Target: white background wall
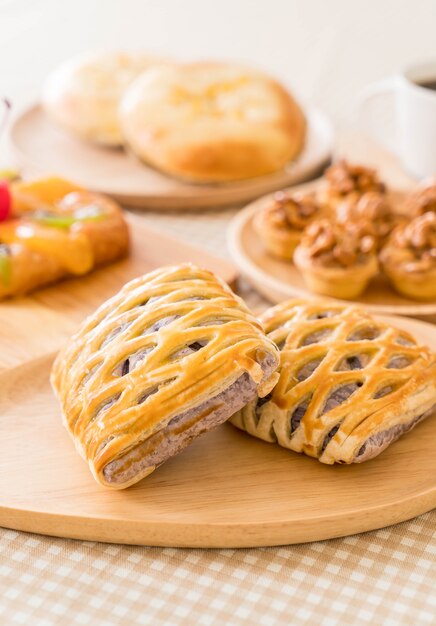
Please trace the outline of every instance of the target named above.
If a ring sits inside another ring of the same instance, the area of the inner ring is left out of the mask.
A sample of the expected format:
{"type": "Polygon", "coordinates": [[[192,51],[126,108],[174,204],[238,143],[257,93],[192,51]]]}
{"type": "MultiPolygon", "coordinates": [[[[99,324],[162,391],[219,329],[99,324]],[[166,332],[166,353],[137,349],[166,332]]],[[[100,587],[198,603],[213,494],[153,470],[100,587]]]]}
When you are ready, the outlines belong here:
{"type": "Polygon", "coordinates": [[[0,0],[0,92],[10,97],[18,105],[31,98],[37,97],[41,83],[46,74],[61,61],[78,52],[95,47],[140,48],[185,59],[222,57],[243,60],[270,71],[289,83],[303,97],[320,105],[337,121],[346,120],[356,91],[365,84],[395,71],[408,62],[431,57],[436,59],[436,0],[0,0]]]}

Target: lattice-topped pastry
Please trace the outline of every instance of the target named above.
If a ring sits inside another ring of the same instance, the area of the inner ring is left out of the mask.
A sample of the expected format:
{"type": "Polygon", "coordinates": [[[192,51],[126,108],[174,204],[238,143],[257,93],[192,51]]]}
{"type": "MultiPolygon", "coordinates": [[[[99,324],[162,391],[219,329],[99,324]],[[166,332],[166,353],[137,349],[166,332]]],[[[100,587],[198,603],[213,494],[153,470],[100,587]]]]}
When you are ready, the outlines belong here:
{"type": "Polygon", "coordinates": [[[188,264],[160,269],[132,281],[88,318],[56,360],[52,374],[52,384],[60,400],[65,424],[82,456],[86,459],[96,480],[106,486],[118,488],[127,487],[149,474],[158,466],[185,447],[197,436],[223,422],[257,394],[267,394],[275,380],[272,375],[279,362],[277,347],[265,335],[259,323],[249,312],[242,300],[233,294],[229,287],[211,273],[188,264]]]}
{"type": "Polygon", "coordinates": [[[315,219],[321,217],[325,214],[325,209],[318,203],[315,193],[308,193],[279,191],[274,194],[268,204],[255,215],[253,226],[268,251],[274,256],[281,259],[291,260],[295,249],[300,241],[304,229],[315,219]]]}
{"type": "Polygon", "coordinates": [[[358,463],[375,457],[399,437],[436,410],[436,354],[416,342],[410,334],[382,323],[356,307],[331,304],[325,301],[290,300],[266,311],[260,318],[269,337],[274,340],[281,350],[281,361],[278,382],[268,396],[252,401],[230,419],[234,425],[259,438],[317,458],[324,463],[358,463]]]}

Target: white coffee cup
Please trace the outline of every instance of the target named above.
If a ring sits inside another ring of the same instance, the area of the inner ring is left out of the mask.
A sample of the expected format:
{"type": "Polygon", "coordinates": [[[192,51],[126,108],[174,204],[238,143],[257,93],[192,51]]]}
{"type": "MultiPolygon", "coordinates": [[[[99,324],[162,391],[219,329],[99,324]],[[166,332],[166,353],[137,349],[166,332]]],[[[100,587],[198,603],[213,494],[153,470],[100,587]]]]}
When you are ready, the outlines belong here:
{"type": "Polygon", "coordinates": [[[375,139],[399,156],[407,172],[418,178],[436,175],[436,61],[413,65],[398,75],[389,77],[369,86],[361,93],[359,107],[359,124],[375,139]]]}

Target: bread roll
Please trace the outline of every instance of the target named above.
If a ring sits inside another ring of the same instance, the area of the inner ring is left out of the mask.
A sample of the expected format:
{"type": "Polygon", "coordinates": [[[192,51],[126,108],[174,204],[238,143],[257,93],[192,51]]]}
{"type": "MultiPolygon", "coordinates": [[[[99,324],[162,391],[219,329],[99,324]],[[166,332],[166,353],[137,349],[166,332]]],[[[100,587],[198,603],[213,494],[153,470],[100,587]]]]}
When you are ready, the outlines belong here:
{"type": "Polygon", "coordinates": [[[118,109],[120,98],[131,82],[146,70],[163,61],[159,59],[139,53],[112,52],[93,53],[77,57],[62,65],[49,76],[43,91],[43,104],[47,113],[54,122],[90,141],[105,145],[116,146],[122,143],[118,120],[118,109]]]}
{"type": "Polygon", "coordinates": [[[138,157],[168,174],[200,182],[213,182],[228,181],[264,175],[280,169],[299,154],[303,146],[306,126],[304,114],[292,96],[276,81],[258,71],[227,63],[194,63],[182,66],[154,68],[132,83],[121,102],[120,123],[126,143],[138,157]]]}

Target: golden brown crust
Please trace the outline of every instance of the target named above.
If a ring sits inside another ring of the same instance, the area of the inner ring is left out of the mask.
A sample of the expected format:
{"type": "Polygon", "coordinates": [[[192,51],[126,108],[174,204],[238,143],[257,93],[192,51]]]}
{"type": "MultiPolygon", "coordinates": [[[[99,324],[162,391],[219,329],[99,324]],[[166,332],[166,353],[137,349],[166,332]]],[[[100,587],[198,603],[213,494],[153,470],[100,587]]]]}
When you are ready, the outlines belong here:
{"type": "Polygon", "coordinates": [[[267,399],[252,402],[230,419],[233,424],[266,441],[275,441],[286,448],[312,456],[327,464],[359,462],[364,459],[365,445],[369,439],[379,437],[381,444],[372,456],[384,449],[382,438],[396,429],[400,433],[436,405],[436,355],[426,347],[417,344],[412,335],[382,323],[357,307],[340,305],[320,300],[291,300],[266,311],[260,318],[269,337],[281,347],[280,379],[267,399]]]}
{"type": "Polygon", "coordinates": [[[314,222],[305,230],[300,243],[294,251],[294,262],[302,274],[308,288],[312,291],[321,295],[343,299],[353,299],[362,293],[370,280],[379,272],[374,239],[371,235],[363,234],[350,223],[343,225],[328,219],[321,219],[314,222]]]}
{"type": "Polygon", "coordinates": [[[270,203],[257,213],[254,219],[253,225],[259,237],[272,255],[285,260],[291,260],[296,246],[300,242],[303,231],[313,220],[323,215],[323,207],[317,202],[315,193],[307,193],[279,191],[272,196],[270,203]]]}
{"type": "MultiPolygon", "coordinates": [[[[259,323],[249,312],[242,300],[233,294],[229,287],[211,273],[188,264],[163,268],[132,281],[87,319],[56,360],[52,374],[52,383],[61,403],[66,427],[72,436],[80,453],[88,462],[97,481],[107,485],[104,473],[105,467],[165,428],[173,418],[203,403],[226,389],[246,372],[257,385],[266,383],[260,361],[268,356],[277,365],[277,348],[265,336],[259,323]]],[[[125,487],[145,476],[143,472],[129,477],[128,482],[109,486],[125,487]]],[[[155,467],[148,467],[146,473],[153,471],[155,467]]]]}
{"type": "Polygon", "coordinates": [[[366,263],[369,257],[373,255],[376,247],[374,237],[369,234],[361,233],[360,229],[352,223],[340,224],[326,218],[314,221],[305,231],[300,244],[301,248],[305,250],[307,258],[313,263],[324,267],[345,268],[366,263]]]}
{"type": "Polygon", "coordinates": [[[126,95],[121,106],[121,123],[127,143],[137,156],[161,170],[175,176],[201,182],[238,180],[268,174],[281,168],[300,153],[304,143],[306,124],[303,112],[291,95],[277,82],[257,71],[230,64],[208,63],[195,63],[173,68],[158,68],[135,82],[126,95]]]}
{"type": "Polygon", "coordinates": [[[396,289],[411,298],[427,300],[436,298],[436,212],[427,212],[416,217],[409,223],[395,229],[380,254],[380,258],[384,271],[396,289]]]}
{"type": "Polygon", "coordinates": [[[380,179],[376,170],[357,164],[351,164],[343,159],[328,168],[324,175],[324,184],[319,191],[320,200],[334,209],[346,198],[352,198],[356,200],[363,194],[367,192],[375,192],[383,195],[386,191],[386,186],[380,179]]]}
{"type": "Polygon", "coordinates": [[[407,196],[404,205],[404,211],[408,217],[414,218],[427,212],[432,212],[436,213],[436,183],[434,179],[429,181],[425,181],[421,184],[407,196]]]}
{"type": "Polygon", "coordinates": [[[375,191],[369,191],[357,197],[352,194],[338,205],[336,215],[339,222],[343,224],[351,224],[355,228],[356,232],[360,232],[362,236],[369,235],[374,238],[378,248],[382,246],[394,228],[404,221],[404,217],[395,212],[385,194],[375,191]]]}

